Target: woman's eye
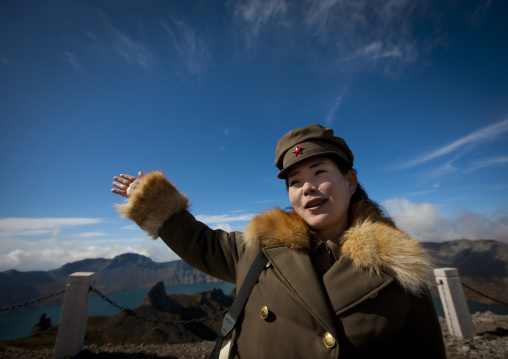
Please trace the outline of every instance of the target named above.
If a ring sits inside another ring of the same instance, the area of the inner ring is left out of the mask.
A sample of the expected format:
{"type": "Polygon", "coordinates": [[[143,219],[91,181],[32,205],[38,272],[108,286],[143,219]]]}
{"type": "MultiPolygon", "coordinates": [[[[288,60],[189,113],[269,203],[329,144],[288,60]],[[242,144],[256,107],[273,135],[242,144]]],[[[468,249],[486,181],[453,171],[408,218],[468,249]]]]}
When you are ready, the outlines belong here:
{"type": "Polygon", "coordinates": [[[317,170],[315,174],[316,175],[326,172],[325,170],[317,170]]]}
{"type": "Polygon", "coordinates": [[[293,186],[299,183],[299,181],[298,180],[294,180],[290,182],[290,186],[293,186]]]}

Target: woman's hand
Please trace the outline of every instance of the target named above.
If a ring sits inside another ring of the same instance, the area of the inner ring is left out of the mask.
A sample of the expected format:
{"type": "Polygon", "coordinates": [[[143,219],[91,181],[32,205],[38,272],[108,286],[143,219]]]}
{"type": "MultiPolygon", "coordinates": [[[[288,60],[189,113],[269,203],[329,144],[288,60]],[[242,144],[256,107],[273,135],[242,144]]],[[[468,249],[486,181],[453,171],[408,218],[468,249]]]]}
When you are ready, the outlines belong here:
{"type": "Polygon", "coordinates": [[[124,174],[120,174],[119,176],[115,176],[114,179],[117,182],[113,182],[113,186],[119,189],[112,188],[111,191],[112,192],[128,198],[132,195],[137,188],[143,175],[141,171],[138,172],[138,177],[133,176],[124,174]]]}

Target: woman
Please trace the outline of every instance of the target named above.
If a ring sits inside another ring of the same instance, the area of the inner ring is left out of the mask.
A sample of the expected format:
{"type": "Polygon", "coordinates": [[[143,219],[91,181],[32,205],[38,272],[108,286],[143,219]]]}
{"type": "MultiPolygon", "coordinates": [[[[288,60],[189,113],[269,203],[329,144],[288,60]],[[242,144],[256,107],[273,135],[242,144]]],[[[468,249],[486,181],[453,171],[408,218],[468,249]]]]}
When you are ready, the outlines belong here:
{"type": "Polygon", "coordinates": [[[360,358],[381,357],[446,358],[440,327],[427,286],[432,277],[431,266],[424,250],[417,241],[398,229],[376,204],[370,200],[357,181],[356,172],[352,169],[354,156],[344,140],[334,136],[333,130],[315,124],[302,128],[296,128],[282,137],[276,148],[276,165],[280,171],[277,177],[286,180],[290,201],[295,211],[287,212],[277,209],[260,214],[247,225],[243,233],[214,230],[199,222],[188,212],[189,205],[186,196],[182,194],[158,171],[139,177],[123,175],[116,177],[113,192],[127,197],[129,201],[116,207],[124,217],[133,220],[155,239],[159,237],[188,264],[215,277],[234,283],[240,288],[248,270],[259,250],[263,250],[270,264],[259,276],[233,334],[229,356],[247,358],[360,358]]]}

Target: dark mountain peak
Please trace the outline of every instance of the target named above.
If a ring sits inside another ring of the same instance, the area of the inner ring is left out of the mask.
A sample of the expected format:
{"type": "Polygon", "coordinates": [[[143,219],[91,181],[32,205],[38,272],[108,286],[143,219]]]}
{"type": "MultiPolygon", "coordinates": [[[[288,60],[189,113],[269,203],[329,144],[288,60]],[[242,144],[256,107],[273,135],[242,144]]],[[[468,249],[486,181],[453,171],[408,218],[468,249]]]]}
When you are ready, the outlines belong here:
{"type": "Polygon", "coordinates": [[[159,281],[153,286],[145,296],[141,302],[140,306],[148,306],[152,307],[157,310],[169,313],[175,312],[181,308],[173,300],[169,298],[165,291],[165,287],[162,281],[159,281]]]}
{"type": "Polygon", "coordinates": [[[133,265],[139,267],[146,267],[151,268],[157,265],[151,259],[145,256],[133,253],[127,253],[115,257],[107,267],[107,269],[111,269],[123,266],[131,266],[133,265]]]}

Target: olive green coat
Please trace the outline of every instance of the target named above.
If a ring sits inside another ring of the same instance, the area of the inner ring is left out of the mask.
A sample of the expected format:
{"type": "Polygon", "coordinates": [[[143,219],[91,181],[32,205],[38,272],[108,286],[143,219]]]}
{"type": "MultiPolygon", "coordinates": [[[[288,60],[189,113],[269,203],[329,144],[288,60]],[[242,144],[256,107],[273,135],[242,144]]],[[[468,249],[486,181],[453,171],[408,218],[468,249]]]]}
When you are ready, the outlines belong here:
{"type": "Polygon", "coordinates": [[[233,334],[230,357],[249,358],[368,358],[372,357],[409,358],[446,358],[440,327],[427,286],[431,273],[428,258],[418,242],[399,230],[381,223],[374,222],[365,214],[359,213],[341,239],[341,255],[323,277],[323,284],[317,277],[308,253],[313,234],[306,224],[293,212],[274,210],[262,214],[252,220],[243,233],[214,230],[199,222],[188,212],[186,198],[171,185],[167,186],[164,178],[156,174],[144,178],[138,193],[118,209],[126,217],[134,220],[154,237],[159,235],[171,249],[189,264],[213,276],[234,283],[240,288],[247,272],[259,250],[263,250],[270,264],[261,274],[250,296],[233,334]],[[154,198],[152,192],[160,189],[180,205],[161,206],[155,216],[153,203],[147,204],[147,198],[154,198]],[[264,306],[268,311],[261,315],[264,306]]]}

